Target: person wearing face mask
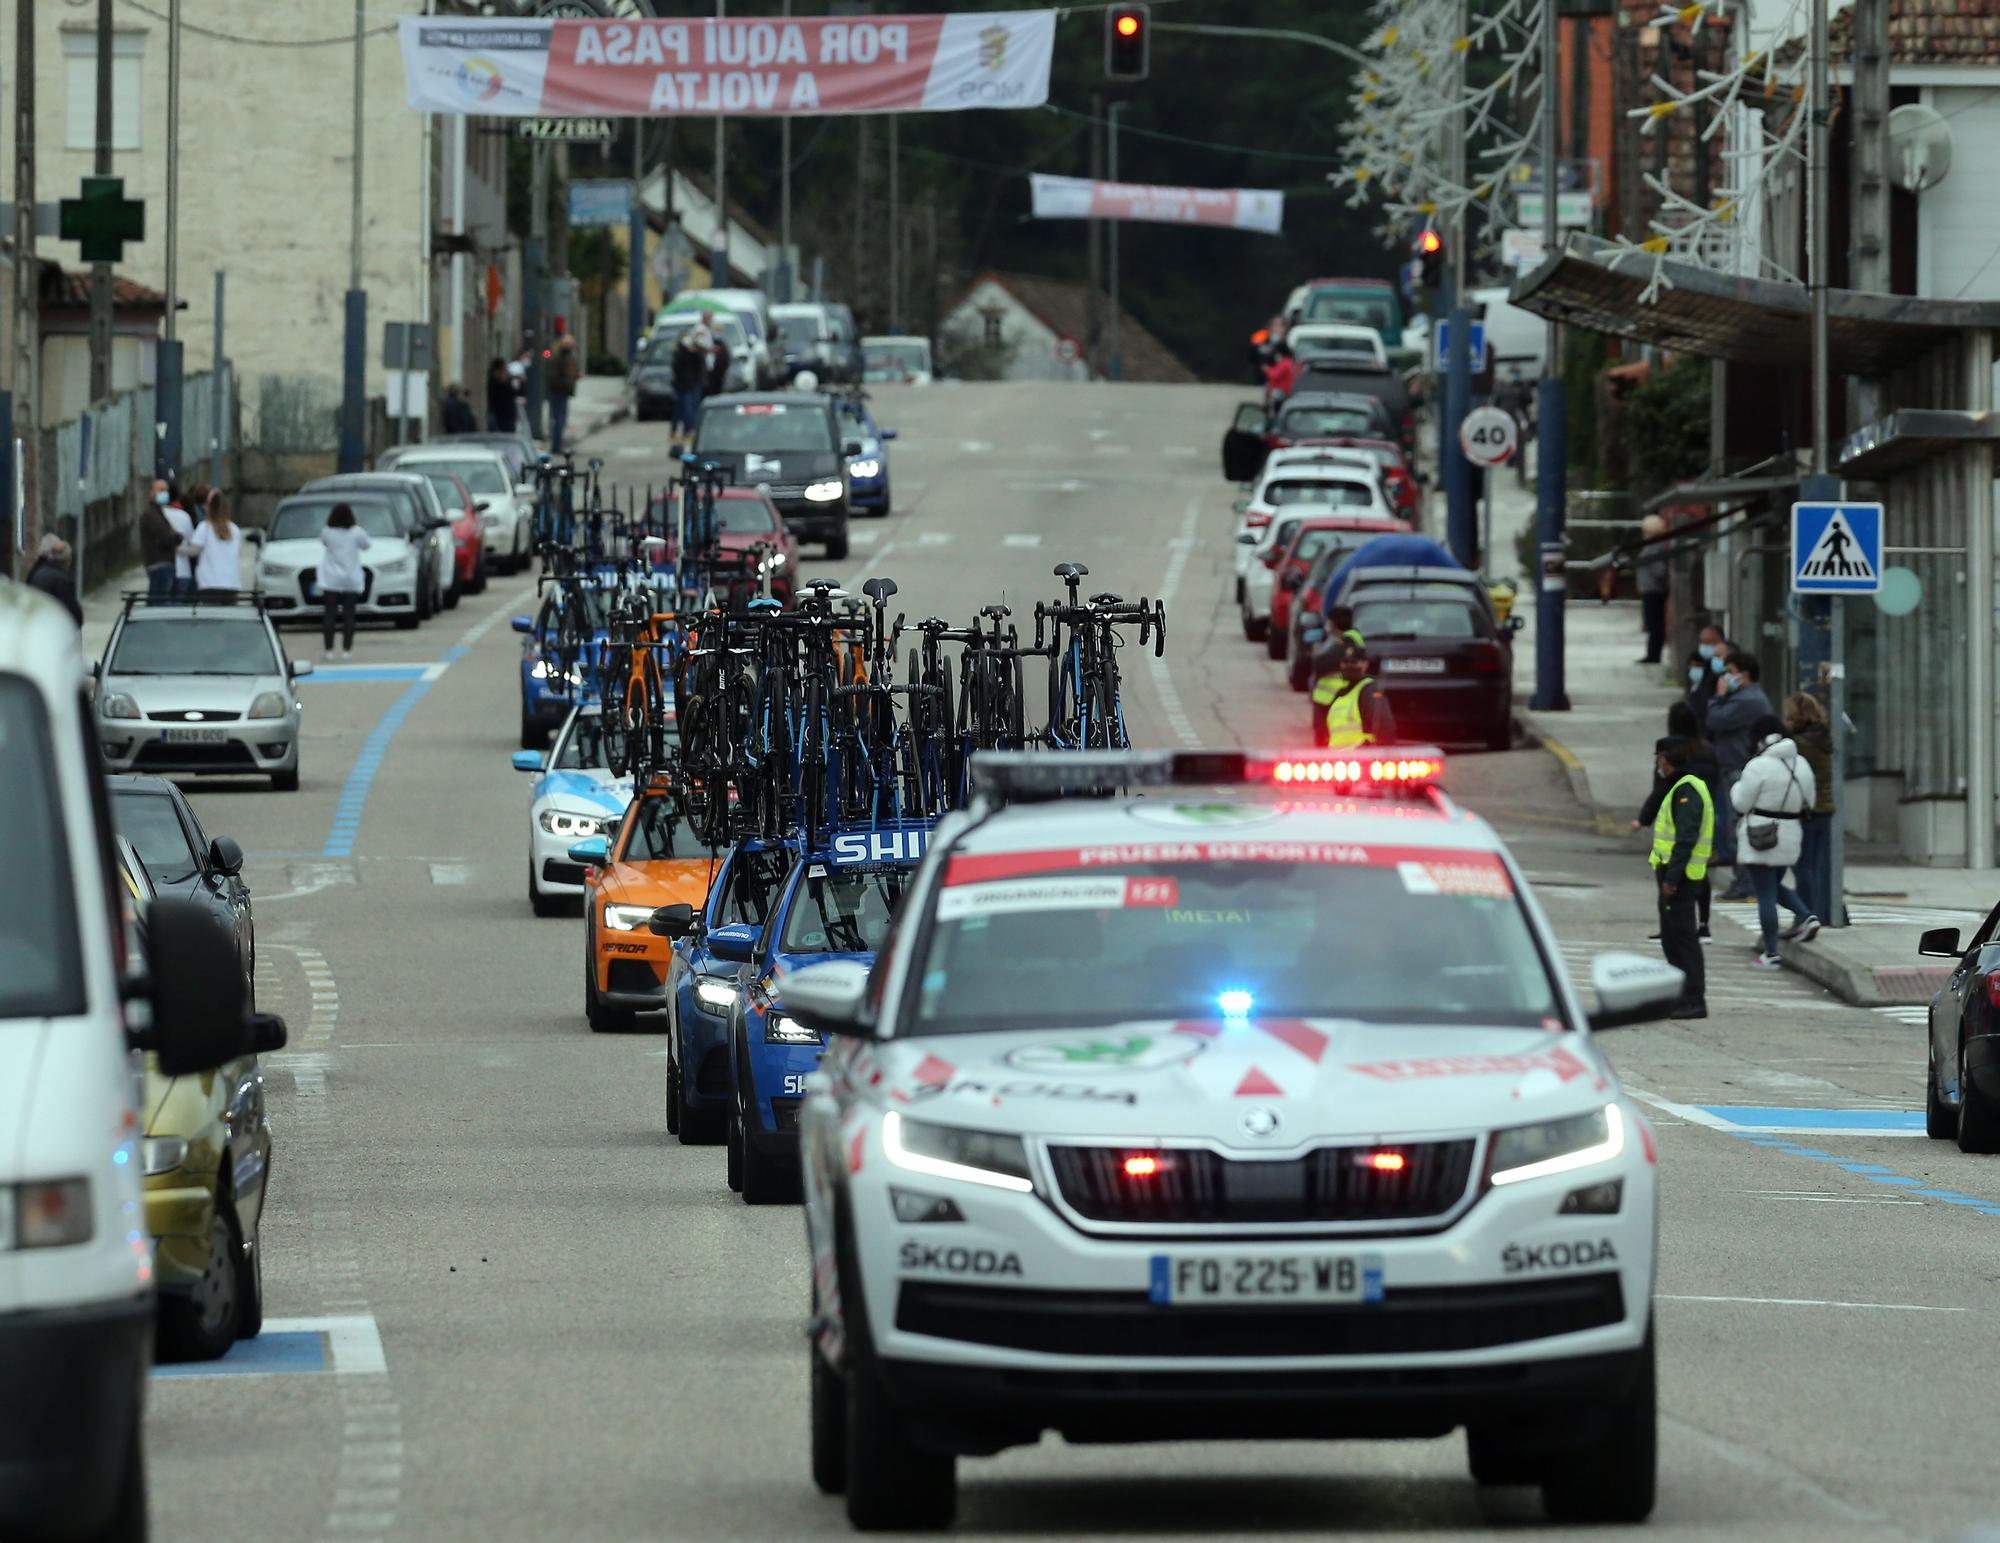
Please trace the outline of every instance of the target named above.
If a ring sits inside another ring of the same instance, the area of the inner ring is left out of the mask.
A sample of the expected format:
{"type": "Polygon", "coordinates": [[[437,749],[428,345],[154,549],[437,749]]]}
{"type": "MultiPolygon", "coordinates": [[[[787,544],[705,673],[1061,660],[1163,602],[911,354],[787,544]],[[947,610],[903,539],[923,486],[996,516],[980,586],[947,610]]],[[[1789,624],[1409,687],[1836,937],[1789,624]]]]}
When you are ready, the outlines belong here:
{"type": "Polygon", "coordinates": [[[1722,783],[1718,809],[1731,811],[1723,819],[1723,841],[1718,845],[1733,869],[1733,880],[1721,897],[1726,902],[1752,899],[1751,884],[1740,863],[1738,820],[1729,794],[1757,750],[1755,729],[1762,719],[1776,716],[1775,707],[1760,684],[1760,666],[1755,657],[1739,649],[1730,650],[1705,718],[1705,727],[1715,752],[1722,783]]]}
{"type": "Polygon", "coordinates": [[[1714,696],[1717,683],[1724,669],[1730,647],[1719,627],[1711,622],[1700,629],[1697,648],[1689,661],[1687,699],[1699,718],[1705,719],[1708,707],[1714,696]]]}
{"type": "Polygon", "coordinates": [[[186,537],[171,524],[165,512],[172,502],[168,483],[163,479],[155,479],[139,517],[139,540],[142,562],[147,576],[149,601],[156,602],[169,598],[173,593],[177,557],[181,543],[186,537]]]}

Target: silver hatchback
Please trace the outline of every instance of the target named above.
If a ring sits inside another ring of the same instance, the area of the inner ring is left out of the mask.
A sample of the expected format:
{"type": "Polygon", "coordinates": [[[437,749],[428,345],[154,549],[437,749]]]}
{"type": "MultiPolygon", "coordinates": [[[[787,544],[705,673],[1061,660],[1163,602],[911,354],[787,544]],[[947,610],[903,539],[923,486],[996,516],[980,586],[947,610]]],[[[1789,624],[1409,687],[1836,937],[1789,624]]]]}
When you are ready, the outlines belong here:
{"type": "Polygon", "coordinates": [[[292,683],[313,671],[309,661],[288,661],[278,634],[255,594],[228,600],[150,601],[130,595],[97,666],[96,709],[105,763],[110,771],[184,775],[267,776],[275,790],[294,790],[299,784],[301,710],[292,683]]]}

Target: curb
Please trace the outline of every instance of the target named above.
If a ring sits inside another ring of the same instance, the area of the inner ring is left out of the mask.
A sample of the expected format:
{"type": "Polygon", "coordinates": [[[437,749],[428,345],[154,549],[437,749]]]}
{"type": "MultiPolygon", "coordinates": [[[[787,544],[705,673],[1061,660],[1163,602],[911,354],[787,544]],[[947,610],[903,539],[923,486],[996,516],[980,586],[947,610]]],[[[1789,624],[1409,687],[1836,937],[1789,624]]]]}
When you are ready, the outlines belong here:
{"type": "Polygon", "coordinates": [[[1591,788],[1587,771],[1579,757],[1564,744],[1539,727],[1525,712],[1517,710],[1514,715],[1516,726],[1525,742],[1549,753],[1564,771],[1574,797],[1591,816],[1597,835],[1620,836],[1628,834],[1625,821],[1620,821],[1596,799],[1591,788]]]}
{"type": "Polygon", "coordinates": [[[1925,1005],[1949,976],[1950,971],[1874,965],[1852,960],[1818,945],[1779,941],[1780,956],[1789,968],[1821,985],[1850,1005],[1869,1007],[1925,1005]]]}

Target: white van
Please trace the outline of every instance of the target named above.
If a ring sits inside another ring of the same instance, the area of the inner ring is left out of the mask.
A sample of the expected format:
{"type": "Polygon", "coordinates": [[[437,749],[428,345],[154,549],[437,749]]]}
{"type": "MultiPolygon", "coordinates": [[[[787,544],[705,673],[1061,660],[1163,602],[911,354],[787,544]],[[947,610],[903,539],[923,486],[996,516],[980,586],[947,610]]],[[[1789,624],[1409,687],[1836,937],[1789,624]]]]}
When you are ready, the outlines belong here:
{"type": "Polygon", "coordinates": [[[92,725],[77,629],[66,612],[41,593],[0,581],[0,850],[0,1141],[0,1537],[143,1539],[146,1528],[142,1409],[154,1324],[152,1245],[144,1223],[137,1050],[153,1049],[169,1075],[207,1070],[249,1051],[255,1041],[241,974],[230,939],[190,902],[159,898],[147,913],[151,978],[142,974],[115,857],[112,817],[92,725]]]}

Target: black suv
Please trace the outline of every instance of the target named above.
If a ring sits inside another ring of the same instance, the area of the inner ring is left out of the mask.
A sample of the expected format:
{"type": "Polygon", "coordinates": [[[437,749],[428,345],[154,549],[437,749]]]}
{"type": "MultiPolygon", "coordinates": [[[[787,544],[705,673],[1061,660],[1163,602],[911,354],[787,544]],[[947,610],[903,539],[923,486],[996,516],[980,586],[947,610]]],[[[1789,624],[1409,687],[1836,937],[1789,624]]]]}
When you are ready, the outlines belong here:
{"type": "Polygon", "coordinates": [[[824,543],[828,558],[839,561],[848,555],[850,500],[847,461],[862,452],[859,440],[844,441],[830,396],[794,392],[729,394],[711,398],[703,403],[693,451],[697,458],[720,466],[733,484],[763,487],[798,540],[824,543]]]}

